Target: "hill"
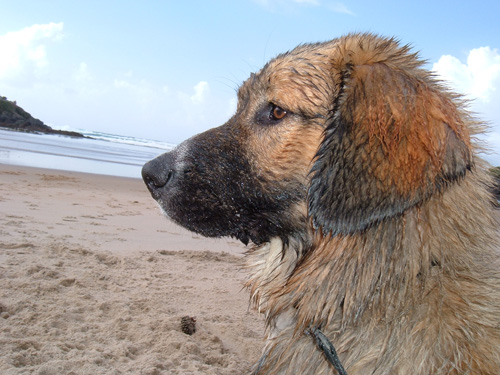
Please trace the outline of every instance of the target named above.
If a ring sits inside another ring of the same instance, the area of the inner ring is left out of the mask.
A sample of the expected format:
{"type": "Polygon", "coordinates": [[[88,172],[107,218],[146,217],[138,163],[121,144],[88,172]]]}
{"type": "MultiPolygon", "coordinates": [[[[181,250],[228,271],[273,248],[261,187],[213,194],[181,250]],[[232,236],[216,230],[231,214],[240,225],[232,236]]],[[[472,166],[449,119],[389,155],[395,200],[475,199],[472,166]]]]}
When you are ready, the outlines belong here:
{"type": "Polygon", "coordinates": [[[15,101],[9,101],[6,97],[0,96],[0,128],[4,128],[12,130],[34,133],[52,134],[56,134],[73,137],[84,138],[83,134],[77,132],[69,131],[56,130],[45,124],[40,120],[33,117],[27,112],[23,108],[19,107],[15,101]]]}

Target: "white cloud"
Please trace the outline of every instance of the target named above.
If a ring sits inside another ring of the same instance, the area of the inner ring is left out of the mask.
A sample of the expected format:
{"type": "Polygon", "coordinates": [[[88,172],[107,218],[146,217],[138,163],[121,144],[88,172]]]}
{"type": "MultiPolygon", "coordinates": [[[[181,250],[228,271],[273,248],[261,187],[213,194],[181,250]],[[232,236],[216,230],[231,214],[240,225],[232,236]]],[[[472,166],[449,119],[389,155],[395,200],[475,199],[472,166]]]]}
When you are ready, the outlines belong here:
{"type": "Polygon", "coordinates": [[[330,2],[331,1],[322,2],[318,0],[255,0],[253,1],[270,11],[275,11],[278,7],[281,11],[283,7],[290,7],[295,4],[302,6],[324,7],[327,9],[336,13],[348,14],[349,15],[355,15],[344,3],[336,1],[330,2]]]}
{"type": "Polygon", "coordinates": [[[235,97],[228,100],[228,109],[225,115],[228,118],[232,117],[235,113],[237,108],[237,98],[235,97]]]}
{"type": "Polygon", "coordinates": [[[253,1],[267,8],[273,8],[273,6],[285,6],[288,4],[292,3],[308,5],[317,6],[321,5],[319,1],[317,0],[255,0],[253,1]]]}
{"type": "Polygon", "coordinates": [[[132,87],[132,84],[128,81],[120,79],[115,79],[114,82],[114,87],[120,89],[126,89],[132,87]]]}
{"type": "Polygon", "coordinates": [[[92,77],[89,71],[88,66],[85,62],[81,62],[78,68],[74,74],[74,79],[79,82],[86,82],[92,79],[92,77]]]}
{"type": "MultiPolygon", "coordinates": [[[[220,124],[227,120],[226,111],[234,111],[234,103],[228,103],[226,99],[211,93],[211,87],[207,81],[201,80],[193,86],[170,86],[169,82],[150,81],[137,77],[133,71],[126,68],[124,72],[110,75],[103,75],[93,61],[87,61],[93,56],[85,55],[76,63],[58,51],[51,49],[51,44],[63,38],[63,23],[51,23],[43,25],[34,25],[21,30],[0,35],[0,84],[1,94],[19,102],[28,111],[48,124],[56,128],[67,127],[75,129],[92,129],[111,133],[155,138],[159,137],[158,133],[165,132],[168,140],[172,142],[178,142],[196,133],[220,124]]],[[[67,50],[67,46],[62,43],[61,48],[67,50]]]]}
{"type": "Polygon", "coordinates": [[[190,98],[192,102],[197,104],[202,103],[204,102],[209,92],[209,86],[208,82],[204,81],[200,81],[194,88],[195,93],[190,98]]]}
{"type": "Polygon", "coordinates": [[[327,5],[327,8],[336,13],[340,13],[350,15],[352,16],[356,14],[350,10],[344,3],[340,2],[334,2],[327,5]]]}
{"type": "Polygon", "coordinates": [[[480,47],[470,51],[467,58],[466,63],[462,63],[459,59],[453,56],[447,55],[442,56],[437,63],[433,64],[433,70],[437,73],[439,77],[447,81],[452,89],[457,92],[464,95],[471,100],[471,109],[476,112],[478,117],[490,124],[490,131],[482,138],[486,141],[492,151],[484,157],[494,165],[500,165],[500,105],[500,54],[498,50],[487,47],[480,47]]]}
{"type": "Polygon", "coordinates": [[[0,51],[2,51],[2,56],[0,60],[0,82],[14,82],[21,81],[21,83],[40,73],[50,63],[47,54],[46,43],[58,41],[62,39],[63,35],[63,22],[59,23],[52,23],[40,25],[36,24],[18,31],[10,32],[0,36],[0,51]]]}
{"type": "Polygon", "coordinates": [[[459,59],[453,56],[447,55],[442,56],[438,62],[434,64],[433,69],[440,77],[450,82],[453,88],[459,92],[464,94],[473,99],[478,99],[486,102],[490,101],[500,83],[500,55],[498,50],[487,47],[481,47],[476,49],[471,50],[467,58],[466,64],[462,63],[459,59]]]}
{"type": "Polygon", "coordinates": [[[282,11],[285,9],[290,10],[293,6],[297,4],[300,6],[314,6],[316,7],[321,5],[318,0],[254,0],[254,2],[258,4],[267,10],[273,12],[277,10],[282,11]]]}
{"type": "Polygon", "coordinates": [[[320,2],[316,0],[293,0],[293,2],[301,4],[306,4],[315,6],[319,6],[320,4],[320,2]]]}

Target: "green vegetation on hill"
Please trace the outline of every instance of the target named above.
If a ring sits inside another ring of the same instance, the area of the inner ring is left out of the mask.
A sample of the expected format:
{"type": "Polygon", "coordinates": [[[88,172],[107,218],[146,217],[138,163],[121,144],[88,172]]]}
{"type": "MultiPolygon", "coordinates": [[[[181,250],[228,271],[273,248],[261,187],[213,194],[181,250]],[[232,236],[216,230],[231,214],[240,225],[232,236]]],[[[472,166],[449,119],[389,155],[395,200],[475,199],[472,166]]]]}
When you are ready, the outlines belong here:
{"type": "Polygon", "coordinates": [[[17,105],[16,101],[9,101],[6,97],[0,96],[0,128],[19,131],[35,133],[56,134],[74,137],[85,137],[81,134],[76,132],[68,131],[55,130],[41,121],[33,117],[22,108],[17,105]]]}
{"type": "Polygon", "coordinates": [[[20,116],[25,119],[28,119],[32,116],[17,105],[15,101],[13,102],[8,101],[6,97],[0,97],[0,112],[6,111],[7,112],[19,115],[20,116]]]}

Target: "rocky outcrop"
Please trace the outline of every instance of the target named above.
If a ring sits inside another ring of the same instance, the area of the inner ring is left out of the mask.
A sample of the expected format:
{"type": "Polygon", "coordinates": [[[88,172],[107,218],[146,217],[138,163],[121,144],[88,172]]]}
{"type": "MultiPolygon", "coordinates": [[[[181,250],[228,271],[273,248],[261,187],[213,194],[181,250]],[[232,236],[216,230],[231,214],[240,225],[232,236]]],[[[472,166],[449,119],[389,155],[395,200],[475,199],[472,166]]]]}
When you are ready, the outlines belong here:
{"type": "Polygon", "coordinates": [[[23,109],[17,105],[16,101],[10,101],[6,98],[0,96],[0,127],[25,132],[49,134],[57,134],[67,136],[81,138],[85,136],[80,133],[71,131],[56,130],[45,124],[40,120],[33,117],[23,109]]]}

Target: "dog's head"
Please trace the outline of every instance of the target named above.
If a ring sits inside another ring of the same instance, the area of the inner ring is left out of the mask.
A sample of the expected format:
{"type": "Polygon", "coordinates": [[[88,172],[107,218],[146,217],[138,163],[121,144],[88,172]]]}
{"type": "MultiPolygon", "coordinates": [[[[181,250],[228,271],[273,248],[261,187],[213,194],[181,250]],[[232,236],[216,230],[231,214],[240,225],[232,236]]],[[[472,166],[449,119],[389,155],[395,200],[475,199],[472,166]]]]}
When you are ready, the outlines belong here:
{"type": "Polygon", "coordinates": [[[303,237],[315,230],[334,235],[356,233],[384,220],[400,215],[406,210],[419,204],[464,175],[471,165],[472,160],[466,115],[458,110],[453,98],[423,69],[417,57],[392,39],[385,39],[369,34],[354,34],[325,43],[303,45],[270,61],[262,70],[252,75],[239,89],[236,114],[225,124],[189,139],[175,149],[147,163],[143,169],[143,177],[152,195],[171,218],[182,226],[206,236],[233,236],[246,243],[250,240],[258,244],[279,236],[284,240],[296,236],[303,237]]]}

